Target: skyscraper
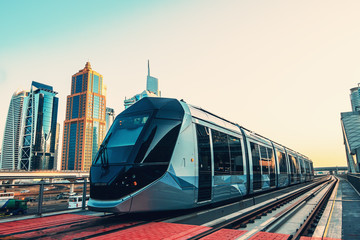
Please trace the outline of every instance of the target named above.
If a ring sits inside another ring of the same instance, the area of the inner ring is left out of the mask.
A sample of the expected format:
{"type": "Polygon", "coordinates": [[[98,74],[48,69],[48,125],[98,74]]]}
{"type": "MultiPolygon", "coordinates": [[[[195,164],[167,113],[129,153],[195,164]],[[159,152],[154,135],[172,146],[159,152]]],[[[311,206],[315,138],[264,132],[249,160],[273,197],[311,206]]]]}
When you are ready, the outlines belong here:
{"type": "Polygon", "coordinates": [[[342,129],[345,148],[348,166],[348,171],[354,173],[359,172],[360,166],[360,86],[358,83],[358,86],[354,88],[350,89],[350,97],[352,109],[352,112],[341,112],[341,125],[342,129]]]}
{"type": "Polygon", "coordinates": [[[156,95],[157,96],[161,96],[159,89],[158,79],[150,75],[150,70],[149,59],[148,62],[148,69],[147,82],[147,86],[146,90],[156,95]]]}
{"type": "Polygon", "coordinates": [[[147,89],[142,92],[143,93],[137,94],[133,97],[128,99],[125,98],[124,103],[125,110],[136,102],[145,97],[161,97],[161,92],[159,89],[158,79],[150,75],[150,70],[149,59],[148,62],[148,71],[146,88],[147,89]]]}
{"type": "Polygon", "coordinates": [[[358,86],[351,89],[350,90],[351,94],[350,92],[350,97],[352,109],[353,112],[358,111],[360,111],[360,84],[358,84],[358,86]]]}
{"type": "Polygon", "coordinates": [[[114,109],[106,107],[106,132],[108,131],[113,122],[115,117],[115,113],[114,109]]]}
{"type": "Polygon", "coordinates": [[[106,98],[103,92],[103,76],[92,69],[90,63],[87,62],[84,69],[78,70],[80,71],[72,76],[71,93],[67,98],[66,117],[64,123],[63,145],[62,152],[62,170],[89,170],[93,159],[106,133],[106,123],[105,118],[106,98]]]}
{"type": "Polygon", "coordinates": [[[61,163],[59,159],[60,159],[58,155],[59,151],[59,141],[60,127],[60,123],[57,123],[56,128],[55,146],[54,161],[54,170],[60,170],[61,163]]]}
{"type": "Polygon", "coordinates": [[[55,150],[58,103],[57,92],[54,91],[52,86],[47,85],[33,81],[31,87],[29,94],[24,99],[22,114],[22,119],[20,139],[19,147],[21,150],[19,158],[19,169],[28,170],[38,170],[53,169],[54,167],[55,150]]]}
{"type": "Polygon", "coordinates": [[[22,120],[22,112],[24,99],[29,93],[25,91],[18,91],[13,94],[9,107],[5,127],[2,146],[2,152],[0,160],[0,169],[7,169],[14,170],[18,168],[19,150],[19,146],[20,132],[22,120]]]}

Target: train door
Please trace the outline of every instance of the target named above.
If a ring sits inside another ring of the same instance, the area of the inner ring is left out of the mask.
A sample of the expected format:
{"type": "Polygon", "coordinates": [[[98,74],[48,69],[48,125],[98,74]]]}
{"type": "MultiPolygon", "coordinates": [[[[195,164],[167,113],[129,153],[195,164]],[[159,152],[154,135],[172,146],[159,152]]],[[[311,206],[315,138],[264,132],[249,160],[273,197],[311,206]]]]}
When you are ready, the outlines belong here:
{"type": "Polygon", "coordinates": [[[211,200],[212,190],[212,171],[211,160],[210,141],[210,137],[209,135],[210,131],[207,127],[200,125],[196,125],[198,152],[198,202],[201,202],[211,200]]]}

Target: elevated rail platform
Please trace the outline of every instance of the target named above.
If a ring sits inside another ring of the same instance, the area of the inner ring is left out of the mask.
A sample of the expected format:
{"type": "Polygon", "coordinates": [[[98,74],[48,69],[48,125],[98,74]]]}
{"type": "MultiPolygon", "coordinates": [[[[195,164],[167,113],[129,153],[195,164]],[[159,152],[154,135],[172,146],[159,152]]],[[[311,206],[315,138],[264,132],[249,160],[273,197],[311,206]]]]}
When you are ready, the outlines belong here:
{"type": "MultiPolygon", "coordinates": [[[[52,215],[50,214],[39,217],[35,215],[31,216],[23,216],[0,219],[0,238],[13,239],[121,239],[191,239],[203,232],[208,231],[211,227],[201,224],[187,224],[175,222],[159,221],[138,220],[131,219],[127,221],[112,215],[106,215],[99,213],[81,210],[52,215]]],[[[356,189],[352,186],[344,174],[338,181],[327,204],[318,220],[317,226],[312,237],[301,237],[300,240],[334,239],[360,239],[360,227],[358,223],[360,219],[360,196],[356,189]]],[[[226,239],[292,239],[292,235],[269,232],[260,232],[248,238],[246,236],[249,231],[240,229],[222,229],[207,236],[199,239],[215,239],[219,240],[226,239]]]]}
{"type": "Polygon", "coordinates": [[[360,186],[360,178],[355,178],[351,175],[343,175],[338,183],[326,207],[315,231],[312,239],[332,238],[339,239],[360,239],[360,228],[359,224],[360,218],[360,194],[350,182],[351,182],[360,186]]]}

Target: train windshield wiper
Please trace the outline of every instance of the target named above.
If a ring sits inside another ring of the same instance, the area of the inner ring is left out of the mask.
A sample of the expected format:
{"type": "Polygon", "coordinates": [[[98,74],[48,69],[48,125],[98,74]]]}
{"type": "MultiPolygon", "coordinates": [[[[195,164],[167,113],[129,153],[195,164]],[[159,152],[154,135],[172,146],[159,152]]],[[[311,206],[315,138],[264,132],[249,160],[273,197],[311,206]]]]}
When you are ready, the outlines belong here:
{"type": "Polygon", "coordinates": [[[102,167],[106,168],[107,167],[109,166],[109,164],[107,150],[107,145],[112,134],[113,133],[110,133],[106,140],[100,145],[100,147],[97,158],[96,163],[100,157],[102,167]]]}

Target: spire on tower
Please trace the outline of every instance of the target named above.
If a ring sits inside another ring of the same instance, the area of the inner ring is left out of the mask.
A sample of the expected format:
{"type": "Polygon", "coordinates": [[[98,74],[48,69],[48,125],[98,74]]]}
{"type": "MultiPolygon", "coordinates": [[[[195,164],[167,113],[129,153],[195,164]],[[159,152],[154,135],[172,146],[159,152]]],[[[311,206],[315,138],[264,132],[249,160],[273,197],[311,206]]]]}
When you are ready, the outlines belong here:
{"type": "Polygon", "coordinates": [[[150,72],[149,59],[148,62],[148,76],[150,76],[150,72]]]}
{"type": "Polygon", "coordinates": [[[85,69],[90,69],[91,70],[92,69],[89,61],[87,63],[86,61],[85,69]]]}

